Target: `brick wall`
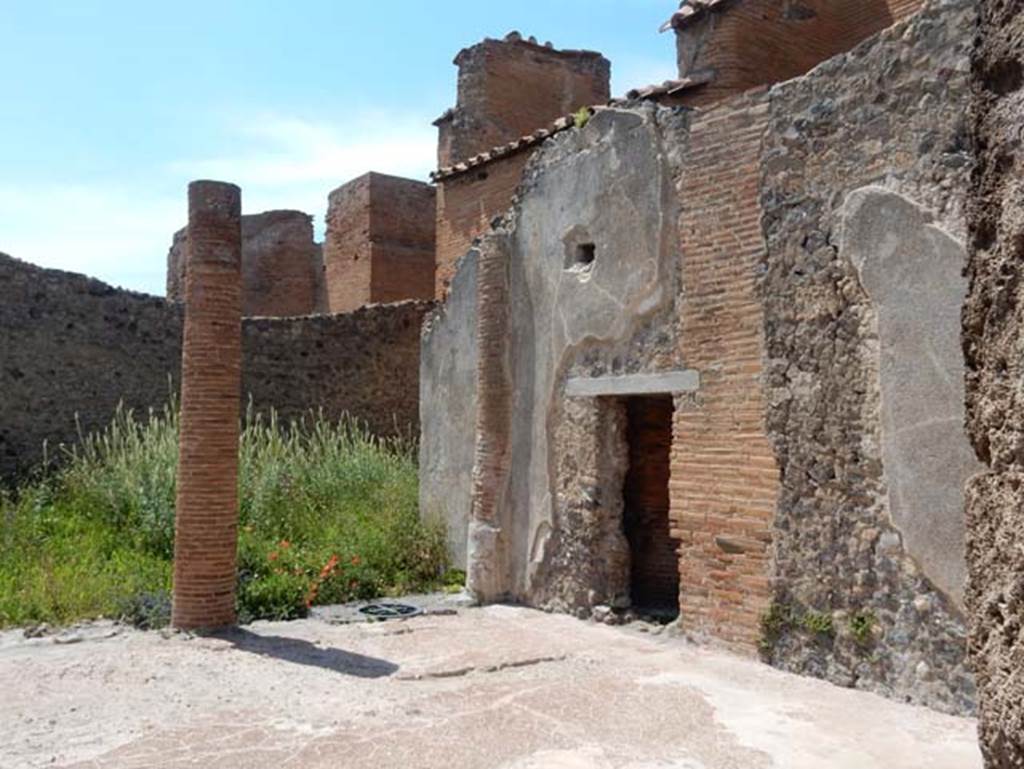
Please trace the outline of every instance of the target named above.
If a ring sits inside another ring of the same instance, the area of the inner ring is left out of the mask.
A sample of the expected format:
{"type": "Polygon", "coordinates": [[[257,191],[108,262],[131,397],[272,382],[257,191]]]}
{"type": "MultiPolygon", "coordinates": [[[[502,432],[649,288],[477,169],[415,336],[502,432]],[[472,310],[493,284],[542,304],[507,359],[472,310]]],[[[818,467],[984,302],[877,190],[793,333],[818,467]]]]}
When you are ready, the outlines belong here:
{"type": "Polygon", "coordinates": [[[742,0],[719,11],[706,14],[677,31],[677,49],[680,76],[711,69],[716,77],[708,85],[684,93],[679,101],[690,106],[707,105],[756,86],[780,82],[803,74],[835,55],[845,51],[917,10],[924,0],[806,0],[796,3],[779,0],[742,0]]]}
{"type": "Polygon", "coordinates": [[[609,96],[610,63],[597,52],[561,50],[524,40],[513,34],[502,40],[487,39],[460,52],[454,62],[459,67],[457,105],[436,122],[440,134],[438,160],[441,166],[458,162],[522,135],[527,135],[582,106],[607,103],[609,96]]]}
{"type": "Polygon", "coordinates": [[[487,230],[492,219],[505,211],[510,205],[531,152],[525,151],[492,162],[483,167],[446,180],[437,184],[437,228],[435,296],[442,297],[447,293],[458,261],[469,249],[474,239],[487,230]]]}
{"type": "Polygon", "coordinates": [[[432,298],[434,291],[434,262],[435,196],[433,188],[422,182],[370,172],[331,192],[327,216],[327,229],[323,251],[327,304],[330,312],[348,312],[366,304],[432,298]]]}
{"type": "MultiPolygon", "coordinates": [[[[601,54],[590,51],[564,51],[525,40],[514,34],[503,40],[486,40],[459,53],[454,62],[459,68],[457,105],[435,123],[439,129],[438,165],[449,166],[550,125],[553,121],[586,106],[606,103],[609,98],[610,64],[601,54]]],[[[533,148],[506,157],[438,184],[435,296],[442,299],[450,283],[456,262],[468,249],[475,238],[485,231],[493,218],[508,209],[533,148]]]]}
{"type": "MultiPolygon", "coordinates": [[[[322,264],[319,248],[314,242],[311,216],[299,211],[281,210],[242,216],[242,306],[244,316],[293,316],[310,314],[320,310],[320,299],[322,264]]],[[[187,227],[174,234],[172,245],[168,253],[167,284],[167,298],[174,301],[184,301],[185,257],[188,240],[187,227]]]]}
{"type": "Polygon", "coordinates": [[[371,302],[371,270],[370,197],[371,175],[367,174],[349,182],[330,193],[326,218],[326,231],[323,249],[325,291],[328,312],[344,312],[371,302]]]}
{"type": "MultiPolygon", "coordinates": [[[[0,420],[0,479],[9,480],[42,461],[42,443],[47,440],[51,457],[59,454],[58,445],[77,441],[76,415],[86,433],[106,427],[120,400],[137,412],[161,408],[178,388],[181,356],[182,306],[159,298],[116,289],[86,276],[40,268],[0,254],[0,420]]],[[[376,305],[342,316],[243,319],[243,396],[264,409],[274,406],[286,419],[321,406],[331,418],[347,412],[366,422],[379,434],[414,433],[418,426],[419,329],[430,302],[408,302],[391,305],[376,305]]]]}
{"type": "Polygon", "coordinates": [[[695,403],[681,399],[675,413],[670,484],[672,533],[680,539],[680,601],[682,626],[694,635],[710,636],[748,653],[755,650],[760,634],[760,617],[769,606],[769,547],[778,490],[778,469],[764,426],[765,404],[759,379],[763,352],[763,312],[756,290],[757,269],[764,252],[759,206],[760,148],[768,117],[768,100],[761,91],[695,116],[678,192],[682,209],[679,224],[682,267],[681,353],[688,366],[701,371],[701,390],[695,403]]]}

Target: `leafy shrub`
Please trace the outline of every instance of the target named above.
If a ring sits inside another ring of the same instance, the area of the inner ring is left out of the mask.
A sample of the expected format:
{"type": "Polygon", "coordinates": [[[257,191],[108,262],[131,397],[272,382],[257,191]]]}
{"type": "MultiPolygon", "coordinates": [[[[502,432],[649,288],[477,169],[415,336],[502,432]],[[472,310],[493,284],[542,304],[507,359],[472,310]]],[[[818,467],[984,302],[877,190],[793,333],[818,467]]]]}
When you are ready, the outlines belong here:
{"type": "MultiPolygon", "coordinates": [[[[242,619],[301,617],[311,605],[439,588],[447,567],[444,527],[419,521],[415,445],[409,440],[376,438],[350,418],[331,422],[320,413],[283,425],[273,413],[265,418],[249,409],[240,442],[239,614],[242,619]]],[[[160,621],[157,598],[171,589],[178,420],[174,404],[141,420],[120,408],[109,427],[97,435],[83,437],[60,470],[51,471],[13,493],[0,491],[0,626],[40,621],[63,622],[100,615],[125,617],[148,627],[160,621]]]]}

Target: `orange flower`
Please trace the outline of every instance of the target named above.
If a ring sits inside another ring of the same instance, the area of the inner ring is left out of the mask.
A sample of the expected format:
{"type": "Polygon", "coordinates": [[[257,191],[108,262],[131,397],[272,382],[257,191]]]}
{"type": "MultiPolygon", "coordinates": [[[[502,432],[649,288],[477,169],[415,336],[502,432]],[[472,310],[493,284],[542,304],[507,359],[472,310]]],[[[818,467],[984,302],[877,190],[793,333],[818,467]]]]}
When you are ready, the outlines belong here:
{"type": "Polygon", "coordinates": [[[275,550],[276,551],[271,551],[268,556],[268,561],[272,562],[277,560],[279,556],[278,552],[275,550]]]}
{"type": "Polygon", "coordinates": [[[290,542],[286,539],[281,541],[279,546],[283,549],[288,549],[290,546],[290,542]]]}
{"type": "Polygon", "coordinates": [[[361,559],[359,555],[357,554],[358,555],[353,555],[351,559],[351,563],[353,566],[357,566],[361,564],[361,559]]]}

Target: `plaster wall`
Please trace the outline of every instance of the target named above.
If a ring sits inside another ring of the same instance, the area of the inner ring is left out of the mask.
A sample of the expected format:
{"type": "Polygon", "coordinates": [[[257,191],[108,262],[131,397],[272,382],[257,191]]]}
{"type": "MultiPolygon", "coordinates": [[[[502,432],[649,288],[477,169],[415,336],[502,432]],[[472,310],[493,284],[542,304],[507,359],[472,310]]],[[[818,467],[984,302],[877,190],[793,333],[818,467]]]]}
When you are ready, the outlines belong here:
{"type": "Polygon", "coordinates": [[[592,605],[621,599],[628,562],[620,518],[626,458],[618,407],[607,398],[565,398],[564,389],[567,377],[662,371],[678,364],[673,341],[678,262],[672,168],[662,147],[663,120],[681,124],[684,118],[647,108],[639,111],[602,110],[581,130],[568,131],[549,142],[528,168],[519,202],[504,223],[480,244],[484,256],[505,263],[509,312],[504,354],[508,373],[508,435],[506,487],[497,493],[505,594],[537,604],[587,613],[592,605]],[[593,245],[593,262],[578,262],[579,247],[593,245]]]}
{"type": "Polygon", "coordinates": [[[465,570],[469,519],[471,504],[477,400],[477,303],[478,253],[471,249],[459,262],[447,300],[425,319],[420,347],[419,403],[421,415],[419,453],[420,484],[419,503],[421,515],[428,519],[439,517],[446,523],[449,540],[449,552],[454,566],[465,570]]]}

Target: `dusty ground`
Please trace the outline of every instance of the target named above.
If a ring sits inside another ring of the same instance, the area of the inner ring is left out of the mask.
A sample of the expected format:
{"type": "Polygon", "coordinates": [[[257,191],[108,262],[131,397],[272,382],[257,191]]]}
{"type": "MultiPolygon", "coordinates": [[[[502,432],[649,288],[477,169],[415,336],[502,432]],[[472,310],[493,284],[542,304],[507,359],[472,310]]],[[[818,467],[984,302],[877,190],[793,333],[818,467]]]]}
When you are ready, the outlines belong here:
{"type": "Polygon", "coordinates": [[[314,619],[289,623],[260,623],[215,639],[136,632],[101,624],[62,639],[24,639],[20,630],[0,635],[0,767],[70,767],[258,769],[262,767],[514,767],[518,769],[570,769],[624,767],[635,769],[875,769],[970,769],[981,766],[973,722],[775,671],[762,665],[668,639],[518,608],[491,607],[388,623],[334,625],[314,619]]]}

